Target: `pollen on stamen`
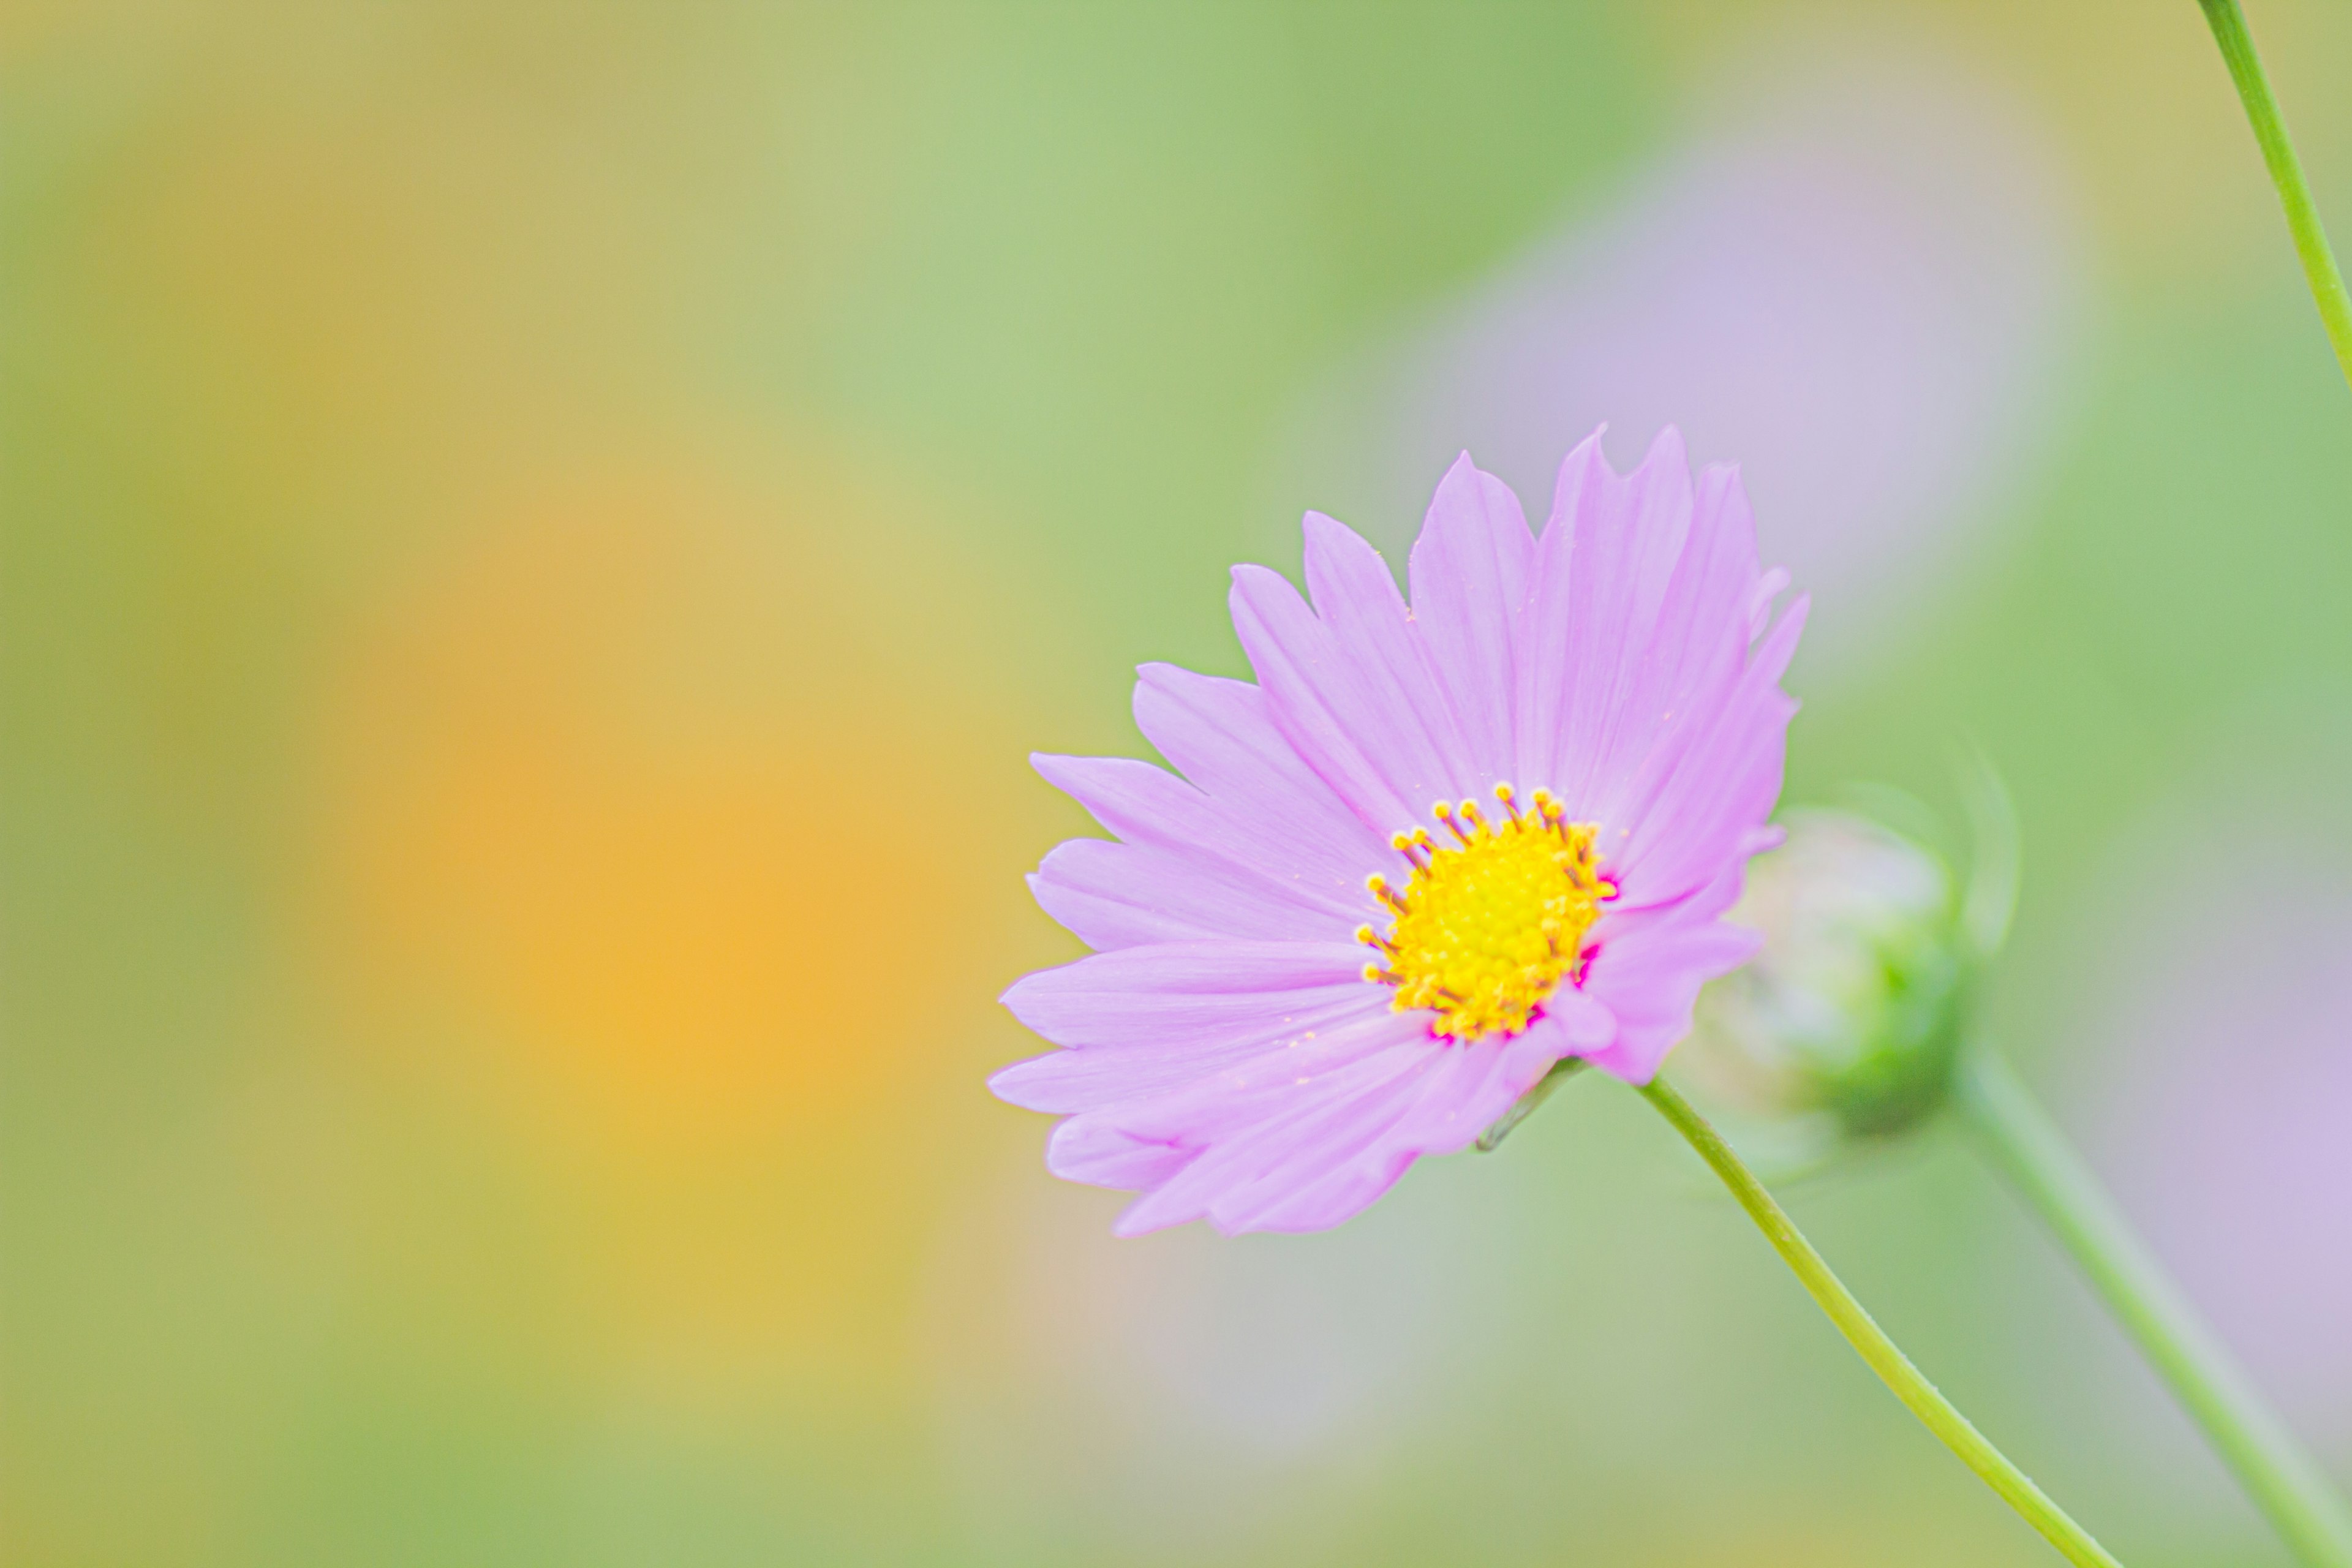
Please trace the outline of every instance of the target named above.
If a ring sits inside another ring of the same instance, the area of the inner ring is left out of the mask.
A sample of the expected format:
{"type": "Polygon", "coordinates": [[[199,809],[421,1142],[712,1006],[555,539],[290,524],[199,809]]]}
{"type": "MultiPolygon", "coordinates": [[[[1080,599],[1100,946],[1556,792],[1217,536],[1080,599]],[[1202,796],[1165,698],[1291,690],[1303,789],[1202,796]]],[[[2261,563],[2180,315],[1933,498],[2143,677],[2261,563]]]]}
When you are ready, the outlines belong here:
{"type": "Polygon", "coordinates": [[[1433,803],[1431,812],[1457,842],[1441,846],[1421,826],[1397,832],[1390,841],[1412,865],[1402,892],[1375,874],[1366,886],[1393,919],[1385,937],[1369,924],[1359,928],[1358,940],[1378,948],[1389,962],[1366,967],[1367,977],[1392,987],[1396,1011],[1429,1010],[1433,1035],[1460,1042],[1521,1031],[1532,1024],[1560,984],[1577,984],[1586,935],[1604,902],[1616,895],[1613,882],[1599,874],[1595,825],[1566,822],[1565,805],[1546,788],[1530,790],[1524,812],[1514,786],[1503,782],[1493,790],[1506,815],[1491,822],[1475,800],[1433,803]]]}
{"type": "Polygon", "coordinates": [[[1391,837],[1391,847],[1402,853],[1417,868],[1426,867],[1427,857],[1424,851],[1430,841],[1426,833],[1419,828],[1409,832],[1401,830],[1391,837]]]}

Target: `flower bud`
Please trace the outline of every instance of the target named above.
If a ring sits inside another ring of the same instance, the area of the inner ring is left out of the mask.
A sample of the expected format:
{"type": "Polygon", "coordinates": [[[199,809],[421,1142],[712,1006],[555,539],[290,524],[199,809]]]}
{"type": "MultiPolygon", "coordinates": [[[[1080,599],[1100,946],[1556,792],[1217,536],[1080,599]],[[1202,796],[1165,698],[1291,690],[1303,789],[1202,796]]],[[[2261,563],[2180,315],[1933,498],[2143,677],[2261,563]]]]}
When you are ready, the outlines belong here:
{"type": "Polygon", "coordinates": [[[1962,901],[1948,867],[1933,850],[1868,818],[1838,810],[1790,815],[1786,844],[1751,863],[1743,897],[1730,918],[1764,932],[1765,946],[1750,964],[1709,984],[1700,996],[1685,1061],[1696,1081],[1745,1111],[1766,1115],[1825,1114],[1848,1137],[1884,1137],[1915,1125],[1942,1103],[1956,1057],[1973,950],[1962,928],[1962,901]]]}

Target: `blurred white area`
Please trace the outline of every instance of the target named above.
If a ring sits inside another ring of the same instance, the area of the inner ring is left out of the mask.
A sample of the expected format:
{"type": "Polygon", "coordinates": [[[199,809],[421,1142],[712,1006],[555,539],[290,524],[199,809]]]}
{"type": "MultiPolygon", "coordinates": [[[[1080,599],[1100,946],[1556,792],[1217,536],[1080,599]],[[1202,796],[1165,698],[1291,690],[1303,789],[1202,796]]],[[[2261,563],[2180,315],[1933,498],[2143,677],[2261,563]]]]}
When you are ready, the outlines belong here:
{"type": "Polygon", "coordinates": [[[1512,484],[1539,527],[1563,453],[1605,421],[1612,460],[1630,467],[1663,424],[1681,426],[1695,461],[1739,461],[1759,514],[1763,552],[1816,595],[1806,668],[1834,671],[1902,626],[2019,496],[2068,409],[2084,299],[2084,242],[2057,151],[2016,100],[1926,42],[1826,43],[1746,58],[1697,117],[1712,129],[1633,174],[1612,201],[1576,216],[1387,342],[1365,349],[1309,395],[1275,468],[1285,513],[1310,506],[1341,516],[1397,558],[1447,462],[1462,448],[1512,484]]]}

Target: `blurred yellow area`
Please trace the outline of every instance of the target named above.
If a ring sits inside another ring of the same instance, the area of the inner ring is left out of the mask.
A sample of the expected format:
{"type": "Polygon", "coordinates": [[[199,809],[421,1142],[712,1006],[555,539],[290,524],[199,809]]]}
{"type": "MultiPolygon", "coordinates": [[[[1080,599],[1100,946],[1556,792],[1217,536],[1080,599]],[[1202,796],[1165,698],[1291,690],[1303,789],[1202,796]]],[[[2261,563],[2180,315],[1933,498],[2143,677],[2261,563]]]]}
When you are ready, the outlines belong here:
{"type": "Polygon", "coordinates": [[[804,465],[756,501],[689,474],[624,475],[510,506],[369,610],[321,684],[320,864],[296,913],[310,970],[329,978],[335,1031],[377,1037],[389,1070],[488,1090],[596,1216],[604,1262],[580,1304],[620,1336],[691,1338],[719,1385],[772,1362],[798,1376],[861,1384],[890,1370],[912,1234],[969,1150],[953,1110],[981,1060],[942,1044],[965,1033],[1014,959],[1003,929],[1018,910],[1018,881],[994,874],[1040,813],[1012,795],[1022,737],[1015,671],[983,635],[1001,598],[915,502],[804,465]]]}
{"type": "Polygon", "coordinates": [[[730,66],[719,21],[640,13],[95,12],[12,13],[12,261],[16,427],[16,613],[53,843],[126,865],[121,889],[84,870],[54,910],[133,984],[40,989],[37,1130],[14,1140],[15,1190],[45,1194],[19,1250],[43,1294],[13,1312],[26,1353],[9,1427],[5,1554],[21,1563],[346,1557],[349,1529],[389,1530],[391,1561],[480,1526],[477,1488],[449,1489],[421,1536],[385,1524],[425,1482],[372,1484],[386,1464],[494,1470],[566,1449],[567,1411],[682,1410],[725,1430],[909,1393],[909,1316],[941,1197],[973,1155],[980,1078],[1021,1044],[992,1004],[1041,929],[1016,875],[1060,816],[1024,765],[1046,693],[1021,584],[977,539],[986,502],[890,468],[824,417],[756,411],[695,357],[732,336],[719,295],[752,278],[792,309],[760,330],[805,338],[873,199],[793,126],[842,100],[841,18],[786,18],[787,50],[730,66]],[[95,1179],[25,1185],[56,1148],[95,1179]],[[159,1266],[173,1277],[166,1318],[137,1331],[159,1266]],[[152,1087],[108,1104],[124,1073],[152,1087]],[[107,1510],[116,1486],[151,1506],[107,1510]]]}

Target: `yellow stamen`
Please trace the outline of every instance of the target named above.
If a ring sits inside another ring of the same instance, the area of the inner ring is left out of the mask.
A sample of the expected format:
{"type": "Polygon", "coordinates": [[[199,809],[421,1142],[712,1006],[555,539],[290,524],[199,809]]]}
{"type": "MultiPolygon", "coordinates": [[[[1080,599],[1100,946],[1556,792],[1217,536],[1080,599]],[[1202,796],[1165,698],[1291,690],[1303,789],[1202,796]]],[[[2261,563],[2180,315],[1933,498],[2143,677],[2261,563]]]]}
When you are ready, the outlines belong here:
{"type": "MultiPolygon", "coordinates": [[[[1580,962],[1584,937],[1615,889],[1599,876],[1595,824],[1565,822],[1565,806],[1546,789],[1529,792],[1530,812],[1518,811],[1511,785],[1499,784],[1494,793],[1507,815],[1491,826],[1475,801],[1434,804],[1432,815],[1451,830],[1461,847],[1436,846],[1421,828],[1401,831],[1391,842],[1399,847],[1428,845],[1426,856],[1412,856],[1413,869],[1402,893],[1375,874],[1366,885],[1395,919],[1386,937],[1372,940],[1388,956],[1388,966],[1367,965],[1366,978],[1395,988],[1394,1009],[1433,1011],[1433,1033],[1464,1042],[1525,1029],[1580,962]]],[[[1357,932],[1359,942],[1372,936],[1369,925],[1357,932]]]]}

